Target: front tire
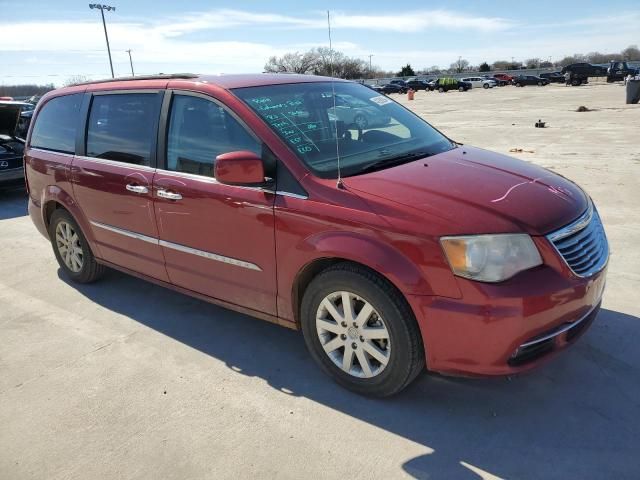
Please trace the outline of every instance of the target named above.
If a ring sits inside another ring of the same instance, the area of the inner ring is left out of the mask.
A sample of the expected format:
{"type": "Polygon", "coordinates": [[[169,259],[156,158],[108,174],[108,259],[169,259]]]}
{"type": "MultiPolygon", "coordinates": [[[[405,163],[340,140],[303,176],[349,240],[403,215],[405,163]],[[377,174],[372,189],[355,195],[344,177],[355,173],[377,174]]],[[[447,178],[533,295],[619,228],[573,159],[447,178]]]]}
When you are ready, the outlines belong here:
{"type": "Polygon", "coordinates": [[[465,90],[465,88],[463,87],[459,87],[459,92],[464,92],[465,90]]]}
{"type": "Polygon", "coordinates": [[[392,395],[402,390],[424,369],[425,357],[420,332],[412,312],[402,295],[387,281],[368,269],[349,263],[340,263],[320,273],[310,284],[306,290],[301,304],[301,323],[306,345],[311,355],[322,370],[342,386],[359,394],[381,397],[392,395]]]}
{"type": "Polygon", "coordinates": [[[445,91],[443,87],[439,87],[438,89],[439,93],[444,93],[445,91]]]}
{"type": "Polygon", "coordinates": [[[483,84],[483,87],[484,89],[488,89],[490,87],[489,84],[485,84],[487,83],[483,84]]]}
{"type": "Polygon", "coordinates": [[[75,220],[68,211],[61,209],[56,209],[51,216],[49,227],[49,235],[55,255],[60,267],[71,280],[77,283],[90,283],[99,279],[105,273],[105,267],[97,262],[82,231],[75,220]]]}

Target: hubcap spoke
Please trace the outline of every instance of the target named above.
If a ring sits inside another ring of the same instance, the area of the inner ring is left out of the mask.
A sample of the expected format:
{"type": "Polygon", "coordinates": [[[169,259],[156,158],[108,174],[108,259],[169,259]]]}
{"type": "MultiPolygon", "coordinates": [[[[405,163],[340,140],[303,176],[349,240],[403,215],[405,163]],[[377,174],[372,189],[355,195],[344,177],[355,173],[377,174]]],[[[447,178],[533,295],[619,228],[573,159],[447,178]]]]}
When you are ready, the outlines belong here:
{"type": "Polygon", "coordinates": [[[353,351],[352,346],[349,345],[345,346],[343,359],[342,368],[345,371],[349,373],[351,371],[353,360],[353,351]]]}
{"type": "Polygon", "coordinates": [[[363,347],[366,352],[383,365],[386,365],[388,362],[388,356],[377,347],[371,342],[367,341],[362,344],[363,347]]]}
{"type": "Polygon", "coordinates": [[[355,314],[353,309],[353,305],[352,301],[351,296],[348,292],[342,292],[341,296],[342,298],[342,306],[344,314],[344,319],[348,322],[352,322],[355,318],[355,314]]]}
{"type": "Polygon", "coordinates": [[[324,345],[323,346],[324,349],[326,353],[328,353],[332,352],[337,349],[344,346],[344,343],[342,339],[338,336],[335,337],[335,338],[324,345]]]}
{"type": "Polygon", "coordinates": [[[382,326],[383,327],[367,327],[361,330],[361,334],[365,339],[370,340],[385,340],[389,338],[389,335],[386,327],[382,326]]]}
{"type": "Polygon", "coordinates": [[[370,317],[373,312],[373,306],[367,302],[362,308],[355,319],[355,323],[361,328],[366,324],[370,317]]]}
{"type": "Polygon", "coordinates": [[[357,349],[356,354],[357,358],[362,370],[362,372],[365,378],[369,378],[373,376],[370,364],[368,359],[363,349],[357,349]]]}
{"type": "Polygon", "coordinates": [[[321,305],[322,306],[324,306],[329,314],[333,317],[336,322],[339,322],[343,320],[343,316],[339,313],[332,301],[327,297],[323,301],[321,305]]]}
{"type": "Polygon", "coordinates": [[[321,329],[334,333],[338,335],[342,333],[344,329],[338,324],[325,320],[321,319],[317,319],[316,324],[319,329],[321,329]]]}

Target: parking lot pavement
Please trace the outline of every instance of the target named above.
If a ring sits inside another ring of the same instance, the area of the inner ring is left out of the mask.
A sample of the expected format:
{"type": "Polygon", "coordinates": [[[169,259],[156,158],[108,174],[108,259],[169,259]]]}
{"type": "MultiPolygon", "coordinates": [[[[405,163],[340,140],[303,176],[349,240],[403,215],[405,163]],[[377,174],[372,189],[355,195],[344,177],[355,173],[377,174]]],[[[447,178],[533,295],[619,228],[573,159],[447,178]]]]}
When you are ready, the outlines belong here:
{"type": "MultiPolygon", "coordinates": [[[[519,377],[491,379],[453,379],[424,374],[406,391],[388,400],[369,400],[342,390],[319,372],[307,354],[299,333],[231,312],[112,271],[101,282],[86,286],[73,285],[61,277],[49,244],[36,231],[27,215],[25,192],[0,192],[0,479],[191,478],[398,478],[637,479],[640,474],[640,333],[638,233],[637,199],[632,182],[640,166],[629,141],[617,136],[613,142],[618,162],[629,164],[624,176],[619,165],[597,164],[610,146],[593,142],[590,155],[576,155],[571,166],[598,202],[613,248],[604,308],[593,326],[575,346],[539,370],[519,377]],[[599,167],[597,183],[579,172],[592,164],[599,167]]],[[[561,149],[581,148],[582,133],[559,132],[561,149]]],[[[493,104],[483,104],[473,92],[466,115],[487,116],[493,104]]],[[[550,149],[544,157],[527,158],[543,164],[557,161],[550,149]]],[[[456,126],[459,131],[474,136],[477,126],[456,126]]],[[[526,88],[504,94],[528,96],[535,94],[526,88]]],[[[582,128],[595,128],[598,119],[589,119],[582,128]]]]}

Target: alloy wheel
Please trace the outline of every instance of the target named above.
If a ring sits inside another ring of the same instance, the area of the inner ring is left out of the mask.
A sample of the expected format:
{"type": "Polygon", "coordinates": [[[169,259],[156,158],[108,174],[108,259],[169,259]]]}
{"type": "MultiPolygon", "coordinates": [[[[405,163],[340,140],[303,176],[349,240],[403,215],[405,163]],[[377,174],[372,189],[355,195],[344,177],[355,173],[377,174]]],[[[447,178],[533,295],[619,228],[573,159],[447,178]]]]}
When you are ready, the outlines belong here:
{"type": "Polygon", "coordinates": [[[66,267],[73,272],[76,273],[82,269],[84,256],[79,237],[77,233],[71,225],[64,221],[60,221],[56,227],[55,236],[56,247],[66,267]]]}
{"type": "Polygon", "coordinates": [[[322,347],[327,355],[336,366],[349,375],[360,378],[370,378],[379,375],[385,368],[389,362],[391,350],[390,336],[383,319],[369,302],[353,293],[345,291],[339,291],[327,295],[320,303],[316,315],[316,329],[322,347]]]}

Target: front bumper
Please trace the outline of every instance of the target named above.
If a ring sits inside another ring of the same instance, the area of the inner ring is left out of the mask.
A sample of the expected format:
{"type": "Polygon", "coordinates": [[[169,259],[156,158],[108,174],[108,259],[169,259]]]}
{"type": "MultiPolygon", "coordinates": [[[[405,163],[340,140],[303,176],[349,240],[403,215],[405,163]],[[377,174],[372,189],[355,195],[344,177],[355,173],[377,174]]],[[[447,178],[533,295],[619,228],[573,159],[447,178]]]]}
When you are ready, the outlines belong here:
{"type": "Polygon", "coordinates": [[[531,369],[571,344],[586,330],[597,315],[606,281],[606,267],[598,273],[588,278],[580,278],[568,274],[565,269],[543,265],[498,284],[488,284],[457,278],[463,298],[457,299],[422,296],[408,296],[421,330],[426,353],[427,367],[431,370],[454,375],[508,375],[531,369]]]}

